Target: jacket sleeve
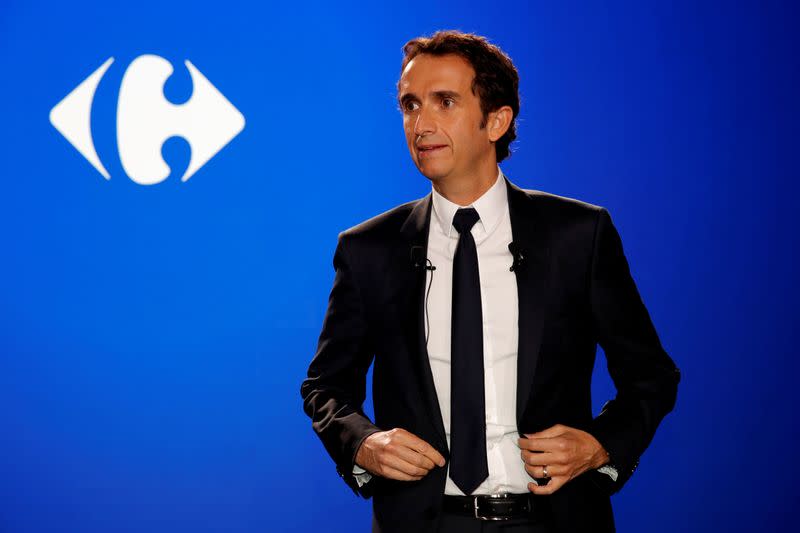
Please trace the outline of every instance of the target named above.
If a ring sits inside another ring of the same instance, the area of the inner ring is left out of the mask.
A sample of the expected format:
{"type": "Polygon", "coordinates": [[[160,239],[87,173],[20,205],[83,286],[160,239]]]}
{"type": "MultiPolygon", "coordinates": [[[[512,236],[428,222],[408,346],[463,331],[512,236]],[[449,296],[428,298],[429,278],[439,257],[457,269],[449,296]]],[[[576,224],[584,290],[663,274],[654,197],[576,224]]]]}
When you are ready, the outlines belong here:
{"type": "Polygon", "coordinates": [[[598,211],[591,262],[590,285],[591,315],[598,341],[606,355],[608,370],[616,388],[616,397],[607,402],[588,430],[609,453],[611,462],[619,474],[616,481],[598,474],[594,479],[610,493],[618,491],[632,475],[638,464],[639,458],[651,441],[659,423],[674,407],[680,374],[674,363],[662,347],[657,334],[632,278],[619,235],[608,212],[602,208],[598,211]]]}
{"type": "Polygon", "coordinates": [[[362,412],[366,393],[366,374],[374,356],[369,346],[367,325],[362,297],[354,280],[345,244],[346,238],[340,234],[333,261],[336,272],[315,356],[311,362],[301,388],[305,411],[312,421],[312,426],[336,465],[338,474],[356,493],[368,498],[371,494],[371,482],[360,487],[353,473],[356,452],[364,439],[371,434],[381,430],[362,412]]]}

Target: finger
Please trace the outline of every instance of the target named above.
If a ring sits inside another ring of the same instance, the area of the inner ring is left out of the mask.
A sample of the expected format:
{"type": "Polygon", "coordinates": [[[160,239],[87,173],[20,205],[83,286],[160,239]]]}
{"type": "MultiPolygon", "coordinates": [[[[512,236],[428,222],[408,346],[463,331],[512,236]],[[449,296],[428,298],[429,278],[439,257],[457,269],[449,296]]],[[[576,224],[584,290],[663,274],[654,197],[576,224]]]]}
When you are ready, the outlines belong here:
{"type": "Polygon", "coordinates": [[[399,480],[404,481],[416,481],[421,479],[425,476],[411,476],[401,471],[396,469],[389,466],[384,466],[381,473],[382,476],[391,479],[399,480]]]}
{"type": "Polygon", "coordinates": [[[404,430],[403,432],[398,435],[400,442],[410,448],[425,456],[435,464],[441,467],[445,465],[445,459],[432,445],[412,433],[404,430]]]}
{"type": "Polygon", "coordinates": [[[382,455],[382,464],[400,471],[410,476],[416,476],[420,477],[425,476],[429,471],[413,464],[392,453],[387,453],[382,455]]]}
{"type": "Polygon", "coordinates": [[[567,441],[562,437],[554,437],[550,438],[519,438],[519,444],[520,448],[532,451],[537,451],[541,452],[550,451],[561,451],[567,448],[567,441]]]}
{"type": "Polygon", "coordinates": [[[524,463],[531,465],[535,465],[564,464],[568,462],[566,454],[563,454],[559,452],[533,452],[526,450],[521,450],[521,456],[524,463]]]}
{"type": "Polygon", "coordinates": [[[541,479],[566,476],[569,472],[569,467],[562,465],[554,465],[535,466],[526,465],[525,468],[526,472],[533,478],[541,479]],[[547,475],[545,475],[544,469],[546,466],[547,470],[547,475]]]}
{"type": "Polygon", "coordinates": [[[397,455],[406,461],[416,466],[423,468],[428,471],[436,466],[432,460],[418,451],[405,446],[399,446],[395,451],[397,455]]]}
{"type": "Polygon", "coordinates": [[[556,477],[550,478],[550,481],[545,485],[537,485],[534,483],[528,483],[528,489],[535,494],[540,495],[548,495],[553,493],[562,487],[566,481],[566,477],[560,476],[562,477],[556,477]]]}

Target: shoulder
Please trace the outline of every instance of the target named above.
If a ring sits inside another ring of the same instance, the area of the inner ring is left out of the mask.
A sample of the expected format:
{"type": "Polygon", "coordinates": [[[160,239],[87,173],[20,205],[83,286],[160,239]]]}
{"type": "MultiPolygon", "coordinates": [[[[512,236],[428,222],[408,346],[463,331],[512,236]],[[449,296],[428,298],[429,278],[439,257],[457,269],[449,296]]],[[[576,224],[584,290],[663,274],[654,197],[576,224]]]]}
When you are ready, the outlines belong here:
{"type": "Polygon", "coordinates": [[[355,241],[384,240],[391,237],[396,237],[414,209],[426,199],[422,198],[404,203],[368,219],[339,233],[339,240],[355,241]]]}
{"type": "Polygon", "coordinates": [[[560,211],[569,214],[573,213],[577,215],[589,213],[596,216],[599,211],[605,209],[601,206],[597,205],[581,200],[544,191],[529,189],[519,189],[541,209],[556,212],[560,211]]]}
{"type": "Polygon", "coordinates": [[[382,269],[386,267],[387,263],[397,259],[397,254],[401,249],[408,253],[408,242],[402,231],[416,233],[424,224],[427,208],[430,204],[430,194],[424,198],[405,203],[370,218],[356,225],[341,232],[338,237],[337,252],[344,258],[357,270],[364,268],[375,269],[382,269]]]}
{"type": "Polygon", "coordinates": [[[544,191],[529,189],[522,189],[512,185],[510,195],[517,198],[517,205],[524,209],[534,211],[537,217],[558,226],[579,223],[595,223],[607,211],[604,207],[581,200],[544,191]]]}
{"type": "Polygon", "coordinates": [[[527,190],[511,185],[509,189],[509,206],[512,213],[512,226],[516,217],[517,228],[521,228],[523,237],[530,230],[548,240],[554,254],[562,254],[566,257],[571,257],[583,250],[591,250],[594,246],[599,228],[606,227],[605,222],[611,222],[607,211],[604,207],[581,200],[538,190],[527,190]]]}

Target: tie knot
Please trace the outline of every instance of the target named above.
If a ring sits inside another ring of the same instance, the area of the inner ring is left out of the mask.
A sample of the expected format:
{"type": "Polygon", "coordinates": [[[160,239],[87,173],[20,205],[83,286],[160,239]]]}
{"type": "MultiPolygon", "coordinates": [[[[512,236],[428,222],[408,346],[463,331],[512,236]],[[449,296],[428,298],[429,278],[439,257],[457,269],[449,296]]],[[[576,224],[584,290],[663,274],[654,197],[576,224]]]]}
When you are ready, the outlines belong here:
{"type": "Polygon", "coordinates": [[[460,235],[466,232],[469,232],[474,225],[480,218],[477,212],[474,208],[459,208],[456,212],[452,223],[460,235]]]}

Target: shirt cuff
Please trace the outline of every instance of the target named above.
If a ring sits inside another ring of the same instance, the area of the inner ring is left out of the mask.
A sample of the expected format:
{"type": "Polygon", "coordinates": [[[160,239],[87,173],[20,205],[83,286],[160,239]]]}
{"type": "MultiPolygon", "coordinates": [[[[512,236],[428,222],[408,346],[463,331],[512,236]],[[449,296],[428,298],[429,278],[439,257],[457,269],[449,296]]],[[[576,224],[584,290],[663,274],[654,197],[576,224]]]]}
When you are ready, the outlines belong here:
{"type": "Polygon", "coordinates": [[[605,474],[609,476],[612,480],[612,481],[616,482],[618,477],[618,471],[614,467],[609,465],[605,465],[597,469],[597,471],[605,474]]]}
{"type": "Polygon", "coordinates": [[[359,488],[369,482],[372,477],[370,473],[356,464],[354,464],[353,469],[353,474],[358,484],[359,488]]]}

